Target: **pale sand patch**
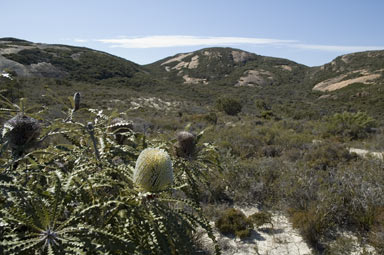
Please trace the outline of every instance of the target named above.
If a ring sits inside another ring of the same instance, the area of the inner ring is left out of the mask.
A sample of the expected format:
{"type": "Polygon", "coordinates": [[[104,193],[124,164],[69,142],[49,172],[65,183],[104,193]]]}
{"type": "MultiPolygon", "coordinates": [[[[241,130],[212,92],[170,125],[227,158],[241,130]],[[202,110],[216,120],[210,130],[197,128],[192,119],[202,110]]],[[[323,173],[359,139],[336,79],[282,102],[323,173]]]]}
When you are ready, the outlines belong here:
{"type": "MultiPolygon", "coordinates": [[[[299,234],[297,230],[293,229],[291,224],[285,216],[279,213],[272,213],[272,224],[267,224],[260,226],[257,230],[253,231],[251,237],[242,241],[238,238],[230,237],[222,235],[216,230],[214,230],[214,234],[222,251],[222,255],[308,255],[313,254],[311,250],[299,234]]],[[[248,216],[259,211],[256,207],[236,207],[243,211],[246,216],[248,216]]],[[[200,239],[204,247],[211,247],[212,243],[208,237],[205,235],[200,239]]],[[[213,227],[215,223],[211,223],[213,227]]]]}
{"type": "Polygon", "coordinates": [[[181,70],[182,68],[186,68],[193,69],[198,67],[199,61],[199,57],[200,56],[196,55],[192,57],[190,62],[182,61],[185,58],[189,56],[194,53],[189,53],[187,54],[182,54],[163,63],[160,65],[164,65],[169,64],[175,62],[180,62],[173,66],[172,68],[168,66],[165,67],[165,70],[169,72],[171,69],[176,70],[181,70]]]}
{"type": "Polygon", "coordinates": [[[235,85],[235,87],[245,86],[254,87],[260,85],[267,85],[271,84],[273,80],[272,73],[269,73],[271,72],[260,69],[258,70],[249,70],[244,73],[244,76],[241,77],[235,85]]]}
{"type": "Polygon", "coordinates": [[[132,107],[131,106],[130,110],[136,110],[142,107],[152,108],[158,110],[166,111],[170,111],[180,106],[182,102],[174,101],[166,101],[156,97],[151,97],[147,98],[143,97],[138,97],[140,98],[131,99],[130,103],[132,107]]]}
{"type": "Polygon", "coordinates": [[[345,74],[340,75],[336,77],[325,80],[319,83],[314,86],[313,90],[324,91],[331,91],[336,90],[357,82],[366,84],[370,84],[370,81],[374,80],[378,78],[383,74],[380,73],[384,72],[384,69],[377,70],[373,73],[368,71],[369,70],[361,69],[360,70],[356,70],[345,74]],[[351,75],[352,74],[357,74],[362,75],[359,77],[342,81],[344,79],[349,75],[351,75]]]}
{"type": "Polygon", "coordinates": [[[280,65],[282,66],[278,66],[284,70],[291,71],[292,71],[292,67],[287,65],[280,65]]]}
{"type": "Polygon", "coordinates": [[[184,83],[189,84],[199,84],[203,83],[204,84],[208,84],[208,81],[206,79],[198,78],[189,77],[188,75],[184,75],[183,78],[185,80],[184,83]]]}
{"type": "Polygon", "coordinates": [[[245,60],[249,59],[250,55],[249,53],[240,51],[233,51],[231,52],[234,62],[236,62],[237,63],[247,61],[245,60]]]}
{"type": "Polygon", "coordinates": [[[187,68],[189,64],[190,63],[186,62],[182,61],[183,62],[180,62],[175,66],[170,69],[172,69],[179,70],[183,68],[187,68]]]}
{"type": "Polygon", "coordinates": [[[203,55],[207,56],[211,56],[213,54],[209,51],[205,51],[204,50],[203,55]]]}
{"type": "Polygon", "coordinates": [[[12,47],[7,48],[0,48],[0,53],[1,55],[10,54],[15,54],[21,51],[22,50],[29,49],[33,49],[37,47],[33,46],[26,46],[14,45],[8,45],[12,47]]]}
{"type": "Polygon", "coordinates": [[[372,81],[381,77],[381,74],[368,74],[370,75],[366,75],[359,77],[347,80],[341,81],[343,79],[348,75],[342,75],[338,77],[330,79],[327,80],[319,83],[314,86],[313,90],[322,91],[332,91],[343,88],[354,83],[357,83],[370,84],[370,81],[372,81]]]}
{"type": "Polygon", "coordinates": [[[183,61],[181,60],[193,54],[192,52],[190,53],[178,54],[177,56],[166,61],[161,64],[161,65],[165,65],[170,63],[178,61],[177,62],[183,61]]]}
{"type": "Polygon", "coordinates": [[[199,57],[200,56],[196,55],[195,56],[194,55],[188,65],[188,68],[191,69],[197,68],[199,64],[199,57]]]}
{"type": "Polygon", "coordinates": [[[368,157],[376,158],[382,160],[384,159],[384,152],[379,152],[371,151],[363,149],[353,148],[349,148],[349,152],[351,153],[355,153],[360,156],[364,158],[370,158],[368,157]]]}
{"type": "Polygon", "coordinates": [[[343,55],[341,58],[342,61],[347,64],[350,63],[351,59],[351,56],[353,55],[348,54],[347,55],[343,55]]]}
{"type": "MultiPolygon", "coordinates": [[[[219,245],[222,250],[222,255],[309,255],[316,254],[306,243],[297,230],[293,228],[287,217],[278,212],[272,213],[272,222],[261,226],[253,232],[250,238],[243,240],[238,238],[225,236],[219,233],[214,227],[214,223],[210,222],[214,230],[214,234],[219,245]]],[[[351,240],[351,255],[362,255],[364,254],[377,255],[375,248],[367,244],[361,244],[357,237],[352,233],[344,232],[339,234],[343,237],[351,240]]],[[[208,238],[207,234],[202,234],[199,239],[201,244],[213,255],[212,241],[208,238]]],[[[235,206],[235,208],[241,210],[247,217],[259,211],[257,207],[243,207],[235,206]]],[[[329,244],[332,248],[335,242],[331,241],[329,244]]]]}

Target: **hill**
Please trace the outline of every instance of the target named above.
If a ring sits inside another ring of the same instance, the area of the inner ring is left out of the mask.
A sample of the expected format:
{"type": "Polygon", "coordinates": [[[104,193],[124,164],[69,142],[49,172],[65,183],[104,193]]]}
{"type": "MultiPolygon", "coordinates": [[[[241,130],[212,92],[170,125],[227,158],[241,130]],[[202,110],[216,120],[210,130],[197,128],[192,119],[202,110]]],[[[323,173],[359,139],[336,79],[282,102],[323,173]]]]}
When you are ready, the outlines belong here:
{"type": "Polygon", "coordinates": [[[314,86],[313,90],[324,91],[333,91],[358,83],[368,85],[383,82],[384,64],[384,51],[370,51],[366,52],[361,52],[343,55],[338,57],[331,62],[320,67],[312,69],[311,77],[310,77],[314,86]]]}
{"type": "Polygon", "coordinates": [[[268,57],[257,55],[253,53],[231,48],[206,48],[194,52],[184,53],[175,55],[146,66],[157,77],[179,83],[190,84],[225,84],[229,86],[242,87],[260,87],[272,85],[279,85],[283,83],[287,83],[298,82],[304,78],[307,67],[285,59],[268,57]]]}
{"type": "MultiPolygon", "coordinates": [[[[61,45],[37,44],[13,38],[2,38],[0,45],[1,56],[0,83],[0,123],[4,124],[0,140],[0,177],[2,190],[0,204],[0,223],[4,226],[5,242],[0,242],[0,255],[14,249],[40,249],[39,245],[23,245],[30,236],[52,234],[51,229],[29,234],[32,219],[39,224],[41,217],[35,217],[34,210],[23,206],[28,204],[49,208],[63,204],[53,220],[66,223],[65,232],[84,228],[84,219],[91,228],[78,238],[74,236],[74,246],[68,247],[62,241],[53,246],[73,251],[73,247],[81,248],[77,240],[87,245],[95,241],[94,252],[132,254],[152,246],[154,240],[147,230],[160,228],[158,235],[161,244],[152,247],[165,249],[146,253],[157,254],[185,254],[190,251],[172,252],[167,248],[186,248],[184,240],[199,250],[199,254],[208,254],[213,247],[201,248],[198,235],[188,236],[196,231],[189,226],[184,239],[177,233],[183,229],[183,218],[188,223],[200,212],[209,220],[224,254],[233,254],[235,250],[250,254],[262,253],[266,248],[281,255],[279,247],[287,251],[292,247],[292,254],[297,254],[301,236],[308,254],[360,254],[359,250],[373,254],[384,254],[384,180],[383,175],[384,127],[383,51],[362,52],[340,56],[330,63],[317,67],[309,67],[284,59],[267,57],[231,48],[209,48],[173,56],[145,66],[139,66],[129,61],[90,49],[61,45]],[[166,197],[136,191],[131,179],[131,172],[140,152],[148,147],[161,148],[169,152],[175,173],[177,192],[167,193],[166,197]],[[31,130],[31,126],[17,128],[15,114],[21,109],[32,118],[25,122],[39,124],[31,139],[22,139],[24,144],[18,145],[12,134],[31,130]],[[195,153],[180,159],[180,145],[195,135],[196,139],[192,146],[195,153]],[[179,210],[186,201],[193,198],[193,205],[202,205],[190,215],[179,210]],[[24,187],[34,192],[21,192],[20,201],[13,199],[14,183],[17,190],[24,187]],[[241,110],[232,115],[221,106],[228,102],[241,110]],[[159,205],[172,205],[175,197],[183,199],[171,208],[157,209],[159,205]],[[79,104],[70,104],[75,91],[81,93],[79,104]],[[62,193],[60,187],[67,187],[72,180],[74,187],[62,193]],[[15,216],[25,215],[21,225],[16,223],[15,216]],[[100,228],[91,241],[85,237],[100,228]],[[72,214],[78,219],[66,221],[72,214]],[[66,196],[53,197],[56,192],[66,196]],[[24,158],[15,160],[21,152],[24,158]],[[241,221],[233,222],[232,215],[241,221]],[[43,179],[52,174],[52,179],[43,179]]],[[[29,239],[43,244],[43,238],[29,239]]]]}
{"type": "Polygon", "coordinates": [[[0,70],[8,69],[16,72],[18,76],[25,77],[30,77],[65,78],[77,80],[88,81],[101,80],[118,77],[131,78],[137,73],[141,71],[141,67],[134,63],[118,57],[102,52],[86,48],[61,45],[34,43],[23,40],[12,38],[0,38],[0,70]]]}
{"type": "Polygon", "coordinates": [[[21,90],[38,98],[42,87],[48,84],[64,94],[75,89],[91,93],[89,89],[99,85],[99,90],[91,90],[95,98],[99,97],[103,98],[90,104],[108,104],[104,100],[121,100],[125,102],[122,107],[130,107],[131,102],[137,100],[137,95],[159,98],[164,102],[177,101],[186,101],[199,107],[189,107],[196,112],[202,111],[200,107],[212,106],[219,97],[227,95],[239,99],[243,105],[243,111],[251,113],[260,113],[254,102],[261,102],[278,115],[297,118],[316,119],[335,112],[363,110],[380,119],[383,115],[381,110],[384,106],[383,81],[384,51],[371,51],[342,55],[331,62],[319,67],[308,67],[286,59],[263,56],[233,48],[207,48],[192,52],[178,54],[145,66],[141,66],[130,61],[102,52],[80,47],[35,43],[13,38],[1,38],[0,43],[0,70],[12,71],[18,75],[21,83],[25,84],[21,90]],[[135,98],[126,98],[127,93],[135,98]]]}

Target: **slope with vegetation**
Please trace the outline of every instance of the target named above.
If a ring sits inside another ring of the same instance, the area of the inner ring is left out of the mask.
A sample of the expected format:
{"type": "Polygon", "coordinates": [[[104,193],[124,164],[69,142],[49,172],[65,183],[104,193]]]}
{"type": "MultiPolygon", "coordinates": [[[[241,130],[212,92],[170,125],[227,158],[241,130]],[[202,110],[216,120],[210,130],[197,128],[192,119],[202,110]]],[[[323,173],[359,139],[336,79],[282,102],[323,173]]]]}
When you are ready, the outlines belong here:
{"type": "MultiPolygon", "coordinates": [[[[120,252],[127,247],[127,251],[150,252],[157,254],[184,254],[180,243],[188,238],[188,249],[202,253],[197,234],[199,225],[213,235],[205,218],[231,238],[237,235],[247,241],[248,235],[263,231],[229,208],[240,206],[256,206],[261,215],[284,214],[312,249],[313,254],[348,254],[376,250],[377,254],[383,253],[384,163],[378,158],[357,156],[351,147],[377,152],[384,151],[382,51],[364,52],[344,55],[321,67],[307,67],[287,60],[265,57],[230,48],[213,48],[177,55],[143,67],[93,50],[60,45],[72,50],[84,51],[89,60],[69,60],[66,55],[58,60],[62,48],[54,54],[30,42],[2,38],[0,63],[14,63],[5,72],[10,75],[0,77],[0,94],[10,102],[0,101],[2,126],[22,109],[32,117],[41,121],[40,140],[47,135],[52,138],[29,148],[26,154],[12,153],[12,148],[4,146],[6,133],[3,128],[1,158],[1,221],[2,249],[28,253],[31,249],[54,249],[56,253],[90,251],[99,247],[101,252],[120,252]],[[170,154],[175,172],[173,189],[145,197],[147,203],[134,185],[131,170],[141,151],[148,147],[160,147],[170,154]],[[65,76],[52,76],[50,72],[25,76],[17,70],[21,65],[27,70],[37,63],[49,63],[62,72],[67,72],[65,76]],[[76,90],[82,98],[72,122],[67,120],[72,108],[66,103],[76,90]],[[333,90],[313,90],[317,84],[349,83],[349,85],[333,90]],[[27,197],[48,210],[56,208],[54,215],[45,215],[43,210],[30,206],[22,197],[27,197]],[[32,54],[10,52],[23,44],[37,50],[32,54]],[[187,150],[182,149],[180,141],[195,137],[196,144],[187,150]],[[72,71],[84,63],[93,73],[72,71]],[[38,105],[28,110],[22,97],[28,95],[28,105],[38,105]],[[120,126],[111,120],[120,117],[125,124],[120,126]],[[20,101],[25,108],[16,109],[11,106],[20,101]],[[52,220],[56,222],[51,230],[44,228],[52,220]],[[90,120],[94,126],[93,132],[86,126],[90,120]],[[180,240],[170,233],[180,233],[180,240]],[[103,77],[105,68],[111,74],[103,77]],[[145,240],[140,242],[138,235],[143,235],[145,240]],[[371,76],[363,82],[360,77],[371,76]],[[174,221],[167,222],[168,217],[174,217],[174,221]],[[132,224],[138,227],[127,231],[132,224]],[[59,64],[65,60],[69,66],[59,64]]],[[[227,247],[218,241],[224,254],[227,247]]],[[[268,225],[271,232],[280,230],[268,225]]]]}

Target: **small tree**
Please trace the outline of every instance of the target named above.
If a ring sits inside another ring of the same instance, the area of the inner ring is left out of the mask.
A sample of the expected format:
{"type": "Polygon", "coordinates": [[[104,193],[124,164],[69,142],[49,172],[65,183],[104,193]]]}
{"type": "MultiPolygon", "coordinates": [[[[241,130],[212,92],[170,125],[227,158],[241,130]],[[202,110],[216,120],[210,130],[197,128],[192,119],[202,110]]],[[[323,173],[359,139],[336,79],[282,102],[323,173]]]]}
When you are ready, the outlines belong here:
{"type": "Polygon", "coordinates": [[[236,115],[241,112],[242,108],[242,104],[237,100],[229,97],[222,97],[216,100],[216,106],[219,111],[224,111],[226,114],[231,115],[236,115]]]}

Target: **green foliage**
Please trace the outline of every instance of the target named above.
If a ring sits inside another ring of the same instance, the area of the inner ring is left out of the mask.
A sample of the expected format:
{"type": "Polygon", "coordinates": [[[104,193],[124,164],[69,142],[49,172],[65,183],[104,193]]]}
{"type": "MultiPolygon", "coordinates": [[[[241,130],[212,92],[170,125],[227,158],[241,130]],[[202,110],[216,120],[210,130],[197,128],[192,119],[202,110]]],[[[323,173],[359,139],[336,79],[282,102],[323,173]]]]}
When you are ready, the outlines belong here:
{"type": "Polygon", "coordinates": [[[374,212],[373,215],[373,219],[371,229],[369,235],[369,242],[376,248],[379,253],[383,253],[384,251],[384,208],[382,207],[377,207],[374,212]]]}
{"type": "MultiPolygon", "coordinates": [[[[49,47],[44,49],[38,48],[24,49],[16,53],[8,54],[4,54],[4,57],[24,65],[38,64],[43,62],[51,64],[64,73],[60,76],[66,76],[71,79],[92,82],[99,80],[105,80],[111,78],[129,78],[133,77],[135,73],[139,71],[139,67],[135,64],[126,60],[104,53],[76,47],[49,47]]],[[[48,73],[45,75],[49,76],[52,75],[48,73]]]]}
{"type": "Polygon", "coordinates": [[[222,234],[226,235],[231,234],[231,235],[235,235],[243,239],[249,237],[251,234],[251,230],[253,229],[253,225],[252,220],[248,219],[245,215],[244,213],[237,209],[231,208],[229,208],[222,212],[222,214],[215,223],[215,225],[219,230],[222,234]]]}
{"type": "Polygon", "coordinates": [[[292,224],[294,228],[299,228],[302,236],[311,246],[316,248],[317,250],[321,250],[322,248],[320,241],[322,237],[326,231],[330,226],[331,222],[328,222],[323,213],[316,212],[315,206],[308,209],[309,210],[295,211],[291,212],[292,214],[291,218],[292,224]]]}
{"type": "MultiPolygon", "coordinates": [[[[142,134],[131,132],[119,133],[127,137],[129,144],[118,144],[109,130],[109,124],[116,114],[110,116],[99,110],[82,108],[75,110],[64,105],[64,118],[44,121],[41,137],[47,136],[52,141],[63,141],[60,143],[48,142],[42,147],[28,151],[18,158],[13,158],[8,150],[2,150],[0,180],[0,214],[1,236],[0,249],[6,254],[184,254],[192,254],[199,250],[194,241],[193,235],[198,227],[203,228],[215,244],[215,238],[208,222],[202,214],[200,206],[192,199],[185,195],[181,196],[181,189],[187,185],[188,176],[183,179],[178,179],[178,185],[157,193],[143,193],[135,187],[132,178],[134,164],[140,152],[148,146],[156,146],[142,134]],[[81,114],[89,120],[86,125],[81,114]]],[[[165,146],[166,142],[156,141],[157,146],[165,146]]],[[[216,245],[216,254],[221,253],[216,245]]],[[[12,111],[7,112],[12,115],[12,111]]]]}
{"type": "Polygon", "coordinates": [[[371,129],[376,126],[376,121],[366,113],[362,112],[351,113],[349,112],[345,112],[341,113],[337,113],[332,116],[327,118],[327,123],[326,130],[324,135],[330,135],[328,134],[340,136],[344,138],[355,139],[363,138],[367,136],[371,129]]]}
{"type": "Polygon", "coordinates": [[[320,143],[321,144],[316,144],[310,147],[304,156],[305,160],[309,166],[315,169],[322,170],[328,170],[326,169],[337,167],[338,164],[350,161],[356,159],[356,155],[350,154],[348,150],[343,145],[335,143],[320,143]]]}
{"type": "Polygon", "coordinates": [[[196,147],[193,154],[188,157],[180,156],[177,152],[177,148],[175,148],[175,156],[173,162],[176,169],[175,174],[175,180],[177,186],[187,182],[187,186],[182,187],[183,192],[189,197],[193,198],[196,203],[205,202],[205,203],[220,200],[217,196],[212,179],[213,180],[221,179],[222,169],[220,157],[216,147],[210,143],[199,143],[201,137],[205,131],[203,130],[195,139],[196,147]]]}
{"type": "Polygon", "coordinates": [[[267,224],[271,224],[272,226],[272,214],[268,212],[264,211],[263,211],[252,214],[248,217],[256,227],[263,226],[261,225],[267,224]]]}
{"type": "Polygon", "coordinates": [[[266,119],[272,119],[274,116],[273,112],[270,110],[262,110],[260,114],[261,118],[266,119]]]}
{"type": "MultiPolygon", "coordinates": [[[[1,94],[9,100],[0,102],[0,122],[4,123],[21,111],[40,122],[42,127],[37,146],[28,147],[21,156],[13,157],[5,136],[0,138],[0,254],[22,254],[43,253],[45,240],[58,240],[46,242],[45,253],[50,249],[56,253],[81,254],[135,254],[190,254],[196,251],[193,234],[199,224],[209,230],[199,207],[214,208],[215,217],[233,203],[248,203],[289,214],[291,221],[317,253],[349,254],[349,241],[334,233],[347,230],[367,241],[377,249],[378,253],[383,253],[383,162],[374,158],[362,158],[348,152],[348,148],[359,148],[383,152],[384,89],[383,76],[370,85],[355,84],[333,92],[312,91],[313,84],[344,74],[350,79],[359,74],[355,70],[366,70],[378,73],[383,65],[382,52],[366,52],[338,58],[331,64],[310,68],[285,60],[252,55],[235,63],[232,54],[233,49],[209,49],[205,56],[204,49],[182,59],[189,62],[196,55],[200,56],[197,69],[171,69],[180,62],[174,61],[167,72],[162,61],[144,67],[104,54],[81,48],[56,45],[39,51],[21,52],[19,61],[47,61],[69,75],[63,79],[19,77],[13,80],[0,78],[1,94]],[[166,150],[172,158],[174,173],[174,185],[163,192],[145,193],[136,189],[132,181],[132,173],[138,154],[147,147],[159,147],[166,150]],[[174,152],[174,133],[189,124],[191,132],[197,133],[207,128],[190,157],[178,157],[174,152]],[[271,84],[267,86],[241,87],[233,86],[249,70],[262,70],[271,72],[271,84]],[[233,116],[215,111],[215,99],[228,94],[241,103],[241,116],[233,116]],[[136,110],[131,107],[141,99],[155,97],[174,104],[164,111],[143,104],[136,110]],[[38,104],[36,108],[14,107],[15,103],[23,94],[29,96],[29,102],[38,104]],[[65,100],[72,98],[74,90],[81,92],[81,102],[77,112],[65,100]],[[210,84],[186,84],[179,72],[197,78],[206,79],[210,84]],[[112,120],[120,116],[131,123],[117,128],[112,120]],[[41,211],[55,211],[55,203],[60,205],[54,214],[47,216],[41,211]],[[46,94],[44,87],[57,91],[57,95],[46,94]],[[116,107],[121,115],[104,110],[116,107]],[[336,242],[336,246],[330,247],[327,242],[336,242]],[[104,109],[100,113],[90,108],[104,109]],[[51,101],[51,96],[61,102],[51,101]]],[[[5,38],[13,44],[31,46],[30,42],[5,38]]],[[[255,226],[267,221],[268,215],[258,215],[255,226]]],[[[247,235],[248,230],[241,230],[239,236],[247,235]]],[[[0,47],[6,48],[11,46],[3,42],[0,47]]]]}
{"type": "MultiPolygon", "coordinates": [[[[16,100],[17,99],[23,96],[23,92],[21,89],[21,85],[18,79],[16,78],[10,79],[3,77],[0,76],[0,83],[1,85],[0,94],[9,99],[10,101],[15,102],[16,100]]],[[[1,104],[0,103],[0,107],[5,107],[5,105],[1,104]]]]}
{"type": "Polygon", "coordinates": [[[241,112],[242,107],[241,103],[237,100],[230,97],[222,97],[216,100],[216,106],[219,111],[224,111],[226,114],[231,115],[236,115],[241,112]]]}

